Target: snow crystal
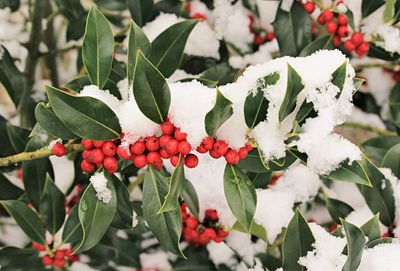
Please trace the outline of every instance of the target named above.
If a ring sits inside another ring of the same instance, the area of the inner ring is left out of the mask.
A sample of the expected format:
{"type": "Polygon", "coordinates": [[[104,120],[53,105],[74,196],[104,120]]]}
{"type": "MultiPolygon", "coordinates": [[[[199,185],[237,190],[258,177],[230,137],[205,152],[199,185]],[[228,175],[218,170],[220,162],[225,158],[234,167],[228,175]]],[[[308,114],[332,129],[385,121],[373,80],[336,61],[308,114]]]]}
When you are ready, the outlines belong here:
{"type": "Polygon", "coordinates": [[[178,69],[166,80],[170,83],[173,83],[179,81],[183,79],[192,78],[196,78],[197,76],[198,75],[193,75],[188,73],[183,70],[179,69],[178,69]]]}
{"type": "Polygon", "coordinates": [[[387,51],[393,53],[400,53],[400,29],[397,28],[389,24],[383,24],[378,27],[378,28],[376,33],[381,40],[376,41],[375,44],[383,48],[387,51]]]}
{"type": "Polygon", "coordinates": [[[236,231],[232,231],[226,238],[225,240],[226,244],[238,254],[244,262],[250,265],[253,265],[254,261],[254,248],[251,240],[251,236],[249,234],[241,232],[236,231]]]}
{"type": "Polygon", "coordinates": [[[93,186],[94,190],[95,188],[97,198],[107,204],[108,203],[110,202],[112,197],[112,193],[110,189],[108,188],[107,187],[107,180],[102,172],[97,172],[92,176],[90,177],[90,181],[93,186]]]}
{"type": "Polygon", "coordinates": [[[233,267],[237,262],[235,258],[234,259],[235,254],[224,242],[218,243],[214,242],[210,242],[207,246],[207,250],[209,251],[209,256],[211,260],[215,265],[224,264],[228,266],[229,267],[233,267]]]}
{"type": "Polygon", "coordinates": [[[132,89],[129,86],[128,80],[126,77],[125,79],[118,81],[117,86],[121,95],[122,99],[124,100],[128,100],[130,96],[130,93],[132,93],[132,89]]]}

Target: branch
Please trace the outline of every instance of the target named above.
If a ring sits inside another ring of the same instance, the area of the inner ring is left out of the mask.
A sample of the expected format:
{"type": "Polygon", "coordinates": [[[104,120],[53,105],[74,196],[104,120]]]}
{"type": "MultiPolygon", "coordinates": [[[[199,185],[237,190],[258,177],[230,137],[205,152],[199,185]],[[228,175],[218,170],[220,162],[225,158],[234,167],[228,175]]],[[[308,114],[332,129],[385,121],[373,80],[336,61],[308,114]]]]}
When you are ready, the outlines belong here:
{"type": "MultiPolygon", "coordinates": [[[[41,158],[50,157],[48,156],[54,155],[49,147],[45,147],[38,150],[30,152],[24,152],[6,157],[4,157],[0,158],[0,167],[3,167],[18,163],[19,162],[38,159],[41,158]]],[[[81,144],[74,144],[70,143],[72,144],[66,144],[64,145],[66,149],[67,153],[84,150],[81,144]]]]}
{"type": "Polygon", "coordinates": [[[343,124],[339,126],[342,127],[348,127],[361,129],[367,131],[373,132],[379,135],[388,136],[397,136],[397,134],[396,132],[385,129],[372,126],[365,124],[354,122],[346,122],[343,124]]]}

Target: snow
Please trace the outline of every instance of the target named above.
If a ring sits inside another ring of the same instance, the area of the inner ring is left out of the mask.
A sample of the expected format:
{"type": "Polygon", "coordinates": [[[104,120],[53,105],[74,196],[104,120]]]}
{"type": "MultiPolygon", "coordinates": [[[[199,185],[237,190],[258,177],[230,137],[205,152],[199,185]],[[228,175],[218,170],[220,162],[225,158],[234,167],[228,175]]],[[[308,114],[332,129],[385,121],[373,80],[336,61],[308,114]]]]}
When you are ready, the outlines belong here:
{"type": "Polygon", "coordinates": [[[107,204],[111,201],[112,196],[112,192],[111,191],[107,186],[107,180],[103,173],[101,172],[96,172],[95,174],[90,177],[90,181],[93,186],[94,190],[95,188],[97,198],[103,202],[107,204]]]}
{"type": "Polygon", "coordinates": [[[74,162],[66,157],[67,156],[58,157],[53,155],[49,157],[50,161],[51,162],[54,174],[54,181],[57,187],[64,193],[66,193],[73,183],[74,181],[75,175],[75,171],[74,162]]]}
{"type": "Polygon", "coordinates": [[[150,253],[140,253],[139,258],[140,256],[140,261],[142,269],[147,270],[171,270],[171,265],[168,260],[168,254],[162,250],[158,250],[150,253]]]}
{"type": "Polygon", "coordinates": [[[283,0],[281,3],[280,9],[284,10],[282,11],[290,12],[290,10],[293,4],[294,0],[283,0]]]}
{"type": "Polygon", "coordinates": [[[380,119],[378,115],[371,113],[367,113],[356,107],[353,107],[350,117],[346,120],[349,121],[358,123],[372,126],[378,128],[385,129],[386,127],[382,120],[380,119]]]}
{"type": "Polygon", "coordinates": [[[358,227],[360,227],[366,223],[366,222],[374,217],[374,215],[367,205],[364,205],[363,207],[356,209],[348,215],[345,219],[346,221],[355,225],[358,227]]]}
{"type": "Polygon", "coordinates": [[[261,64],[267,61],[272,59],[271,52],[279,50],[278,45],[276,39],[272,41],[264,44],[259,47],[258,51],[255,52],[250,54],[247,54],[243,56],[236,55],[232,56],[229,57],[229,63],[233,68],[240,69],[244,68],[249,65],[261,64]]]}
{"type": "Polygon", "coordinates": [[[115,112],[118,112],[118,109],[120,105],[120,101],[107,90],[103,90],[99,89],[99,87],[95,85],[87,85],[89,86],[85,86],[79,94],[80,97],[92,97],[102,101],[104,103],[112,110],[115,112]]]}
{"type": "Polygon", "coordinates": [[[170,83],[173,83],[179,81],[183,79],[191,78],[195,78],[198,76],[196,75],[189,74],[183,70],[179,69],[178,69],[166,80],[170,83]]]}
{"type": "Polygon", "coordinates": [[[384,271],[391,271],[400,270],[400,262],[398,258],[400,254],[400,244],[398,240],[396,240],[389,244],[384,244],[378,245],[373,248],[367,249],[364,250],[359,268],[356,270],[361,271],[377,270],[384,271]]]}
{"type": "Polygon", "coordinates": [[[137,226],[139,221],[138,222],[137,214],[134,210],[132,216],[132,228],[136,227],[137,226]]]}
{"type": "Polygon", "coordinates": [[[52,140],[49,144],[49,149],[51,149],[57,144],[62,144],[62,139],[60,138],[59,138],[52,140]]]}
{"type": "Polygon", "coordinates": [[[376,41],[375,44],[383,48],[387,51],[393,53],[400,53],[400,29],[397,28],[389,24],[383,24],[378,27],[376,33],[381,40],[376,41]]]}

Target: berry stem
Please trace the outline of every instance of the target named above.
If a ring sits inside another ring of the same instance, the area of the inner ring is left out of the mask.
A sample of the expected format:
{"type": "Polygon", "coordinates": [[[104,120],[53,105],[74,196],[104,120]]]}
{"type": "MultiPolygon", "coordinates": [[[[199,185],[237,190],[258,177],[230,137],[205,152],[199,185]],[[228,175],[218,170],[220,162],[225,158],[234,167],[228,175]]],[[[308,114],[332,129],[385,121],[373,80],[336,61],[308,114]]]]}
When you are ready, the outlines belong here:
{"type": "MultiPolygon", "coordinates": [[[[30,152],[24,152],[9,156],[0,158],[0,167],[3,167],[18,163],[19,162],[38,159],[41,158],[49,157],[49,156],[53,155],[52,151],[49,147],[46,147],[30,152]]],[[[72,152],[80,151],[84,149],[83,148],[81,144],[78,144],[68,143],[64,145],[67,153],[72,152]]]]}

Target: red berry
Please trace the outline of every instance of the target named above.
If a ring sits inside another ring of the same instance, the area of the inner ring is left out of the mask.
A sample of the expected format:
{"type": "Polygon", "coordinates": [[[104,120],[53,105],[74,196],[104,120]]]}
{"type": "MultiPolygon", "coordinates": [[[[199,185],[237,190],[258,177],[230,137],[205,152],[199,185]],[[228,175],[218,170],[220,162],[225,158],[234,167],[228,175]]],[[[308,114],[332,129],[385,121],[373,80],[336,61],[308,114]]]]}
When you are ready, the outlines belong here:
{"type": "Polygon", "coordinates": [[[55,156],[60,157],[64,156],[66,153],[66,149],[64,145],[60,143],[55,144],[52,148],[52,152],[55,156]]]}
{"type": "Polygon", "coordinates": [[[367,52],[368,54],[369,48],[369,44],[366,42],[364,42],[360,44],[356,49],[356,51],[357,55],[362,56],[366,54],[367,52]]]}
{"type": "Polygon", "coordinates": [[[254,40],[254,44],[259,45],[261,45],[264,41],[263,37],[260,35],[255,35],[254,40]]]}
{"type": "Polygon", "coordinates": [[[60,268],[65,266],[65,262],[66,263],[64,259],[55,259],[53,263],[54,265],[55,266],[60,268]]]}
{"type": "Polygon", "coordinates": [[[326,23],[325,27],[327,32],[330,33],[335,33],[337,28],[337,23],[333,21],[330,21],[326,23]]]}
{"type": "Polygon", "coordinates": [[[141,154],[146,150],[146,146],[144,142],[142,141],[137,141],[132,145],[130,146],[130,150],[132,154],[137,155],[141,154]]]}
{"type": "Polygon", "coordinates": [[[37,251],[45,251],[46,249],[45,245],[34,242],[32,242],[32,247],[37,251]]]}
{"type": "Polygon", "coordinates": [[[93,142],[93,146],[96,148],[102,148],[103,144],[104,146],[105,141],[98,141],[94,140],[93,142]]]}
{"type": "Polygon", "coordinates": [[[159,138],[159,143],[160,147],[165,147],[169,141],[170,140],[173,138],[169,135],[164,135],[159,138]]]}
{"type": "Polygon", "coordinates": [[[215,142],[214,138],[210,137],[207,137],[202,140],[201,145],[202,146],[207,150],[212,150],[214,147],[215,142]]]}
{"type": "Polygon", "coordinates": [[[191,145],[186,141],[181,141],[180,143],[179,141],[178,148],[178,152],[182,154],[182,155],[186,155],[190,153],[191,149],[191,145]]]}
{"type": "Polygon", "coordinates": [[[178,165],[179,161],[179,155],[175,155],[171,157],[170,160],[171,164],[175,167],[178,165]]]}
{"type": "Polygon", "coordinates": [[[245,146],[249,153],[253,148],[254,147],[250,144],[246,144],[245,146]]]}
{"type": "Polygon", "coordinates": [[[220,237],[224,238],[228,236],[229,234],[230,233],[222,229],[218,229],[217,231],[217,235],[220,237]]]}
{"type": "Polygon", "coordinates": [[[158,170],[162,168],[163,166],[163,161],[161,160],[157,161],[152,165],[156,168],[154,169],[157,169],[158,170]]]}
{"type": "Polygon", "coordinates": [[[149,152],[146,157],[148,165],[149,164],[153,164],[153,165],[157,162],[161,161],[161,157],[158,152],[149,152]]]}
{"type": "Polygon", "coordinates": [[[95,149],[91,151],[92,157],[93,157],[93,161],[95,164],[102,163],[104,159],[105,156],[104,155],[103,151],[100,149],[95,149]]]}
{"type": "Polygon", "coordinates": [[[217,221],[219,219],[217,211],[213,209],[207,209],[205,212],[205,217],[206,217],[214,221],[217,221]]]}
{"type": "Polygon", "coordinates": [[[333,43],[335,47],[339,47],[341,43],[341,38],[340,37],[335,35],[333,38],[333,43]]]}
{"type": "Polygon", "coordinates": [[[322,13],[323,16],[325,20],[325,22],[329,22],[333,20],[334,17],[334,13],[330,10],[324,10],[322,13]]]}
{"type": "Polygon", "coordinates": [[[343,43],[343,45],[348,52],[350,52],[354,51],[356,47],[354,43],[353,43],[351,39],[347,40],[343,43]]]}
{"type": "Polygon", "coordinates": [[[80,256],[78,255],[72,255],[68,257],[68,260],[72,262],[75,262],[80,260],[80,256]]]}
{"type": "Polygon", "coordinates": [[[322,25],[326,23],[326,20],[323,14],[320,14],[317,18],[317,22],[322,25]]]}
{"type": "Polygon", "coordinates": [[[315,8],[315,4],[313,2],[309,1],[307,1],[304,5],[304,10],[305,8],[306,12],[310,14],[314,12],[315,8]]]}
{"type": "Polygon", "coordinates": [[[217,152],[218,151],[212,150],[209,152],[211,157],[215,159],[218,159],[223,156],[221,155],[217,152]]]}
{"type": "Polygon", "coordinates": [[[186,225],[188,228],[195,229],[198,225],[198,221],[195,217],[191,216],[187,218],[186,221],[186,225]]]}
{"type": "Polygon", "coordinates": [[[118,162],[116,158],[112,157],[106,157],[104,160],[103,164],[105,169],[110,173],[115,173],[117,171],[118,167],[118,162]]]}
{"type": "Polygon", "coordinates": [[[135,156],[133,160],[134,165],[138,168],[142,168],[146,166],[147,164],[147,160],[146,155],[142,154],[135,156]]]}
{"type": "Polygon", "coordinates": [[[197,240],[199,235],[197,231],[196,230],[187,228],[185,231],[184,236],[185,240],[188,242],[192,242],[197,240]]]}
{"type": "Polygon", "coordinates": [[[174,133],[175,128],[173,124],[168,120],[166,121],[165,122],[161,124],[161,130],[164,135],[170,135],[174,133]]]}
{"type": "Polygon", "coordinates": [[[268,186],[272,186],[276,184],[276,182],[284,175],[282,174],[278,174],[274,176],[270,179],[270,180],[268,184],[268,186]]]}
{"type": "Polygon", "coordinates": [[[275,36],[274,32],[267,32],[265,38],[267,41],[272,41],[275,37],[275,36]]]}
{"type": "Polygon", "coordinates": [[[118,146],[117,149],[117,153],[120,158],[126,160],[130,158],[130,155],[127,150],[123,148],[120,146],[118,146]]]}
{"type": "Polygon", "coordinates": [[[174,133],[174,137],[176,140],[181,141],[186,140],[187,134],[180,131],[180,129],[176,128],[174,133]]]}
{"type": "Polygon", "coordinates": [[[107,143],[106,141],[102,148],[103,152],[106,156],[114,156],[117,152],[117,147],[115,143],[111,141],[107,141],[107,143]]]}
{"type": "Polygon", "coordinates": [[[210,240],[206,233],[204,233],[204,231],[201,233],[200,233],[197,241],[199,245],[207,245],[205,244],[209,243],[210,240]]]}
{"type": "Polygon", "coordinates": [[[82,139],[81,142],[82,146],[86,149],[89,150],[93,148],[93,141],[91,140],[86,139],[82,139]]]}
{"type": "Polygon", "coordinates": [[[197,147],[196,150],[197,152],[202,153],[206,153],[208,150],[203,146],[201,145],[197,147]]]}
{"type": "Polygon", "coordinates": [[[199,160],[197,156],[193,154],[188,154],[185,158],[185,163],[186,167],[191,168],[195,168],[198,164],[199,160]]]}
{"type": "Polygon", "coordinates": [[[155,136],[151,136],[146,139],[146,143],[145,144],[146,148],[150,151],[157,151],[159,148],[160,147],[158,138],[155,136]]]}
{"type": "Polygon", "coordinates": [[[91,150],[84,150],[82,153],[82,157],[83,159],[89,161],[87,162],[92,162],[93,159],[93,155],[91,150]]]}
{"type": "Polygon", "coordinates": [[[162,149],[160,149],[159,152],[160,156],[164,159],[168,159],[172,156],[166,151],[168,150],[162,149]]]}
{"type": "Polygon", "coordinates": [[[171,139],[167,144],[165,147],[165,148],[170,155],[173,155],[178,153],[178,147],[179,143],[178,140],[174,139],[171,139]]]}
{"type": "Polygon", "coordinates": [[[214,242],[219,243],[223,241],[224,239],[224,238],[217,236],[213,239],[214,242]]]}
{"type": "Polygon", "coordinates": [[[207,15],[206,17],[203,13],[197,12],[196,12],[192,14],[191,17],[192,19],[196,19],[200,21],[206,21],[207,19],[207,15]]]}
{"type": "Polygon", "coordinates": [[[42,261],[43,265],[48,266],[53,264],[53,257],[52,259],[49,255],[45,255],[44,257],[43,255],[42,261]]]}
{"type": "Polygon", "coordinates": [[[226,154],[229,148],[228,144],[224,141],[222,140],[217,141],[214,145],[214,149],[212,150],[215,150],[218,154],[222,156],[226,154]]]}
{"type": "Polygon", "coordinates": [[[209,241],[213,240],[216,236],[216,233],[214,229],[210,228],[205,228],[203,232],[203,234],[207,237],[209,241]]]}
{"type": "Polygon", "coordinates": [[[243,159],[247,157],[248,153],[248,151],[246,147],[243,147],[239,149],[238,154],[240,159],[243,159]]]}
{"type": "Polygon", "coordinates": [[[228,164],[237,164],[240,160],[240,159],[239,155],[237,151],[230,149],[232,150],[230,150],[225,154],[225,158],[228,164]]]}
{"type": "Polygon", "coordinates": [[[381,236],[381,238],[386,238],[390,237],[390,235],[387,231],[385,234],[384,232],[381,236]]]}
{"type": "Polygon", "coordinates": [[[348,23],[348,19],[346,15],[342,14],[339,14],[337,18],[337,23],[341,25],[346,25],[348,23]]]}
{"type": "Polygon", "coordinates": [[[351,40],[355,46],[356,47],[360,45],[364,40],[363,33],[360,32],[356,32],[352,34],[351,39],[351,40]]]}
{"type": "Polygon", "coordinates": [[[57,250],[54,255],[54,258],[57,259],[64,259],[65,255],[64,251],[60,250],[57,250]]]}
{"type": "Polygon", "coordinates": [[[81,164],[81,168],[84,172],[89,173],[93,171],[94,169],[95,171],[95,166],[94,164],[89,162],[85,160],[82,160],[81,164]]]}
{"type": "Polygon", "coordinates": [[[343,25],[339,27],[337,31],[337,34],[341,37],[347,37],[349,34],[348,26],[347,25],[343,25]]]}

